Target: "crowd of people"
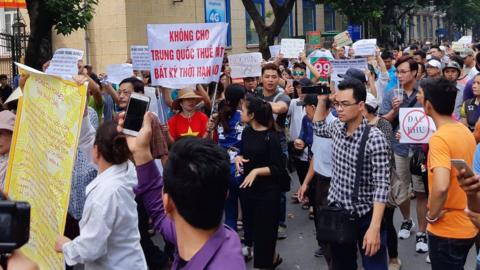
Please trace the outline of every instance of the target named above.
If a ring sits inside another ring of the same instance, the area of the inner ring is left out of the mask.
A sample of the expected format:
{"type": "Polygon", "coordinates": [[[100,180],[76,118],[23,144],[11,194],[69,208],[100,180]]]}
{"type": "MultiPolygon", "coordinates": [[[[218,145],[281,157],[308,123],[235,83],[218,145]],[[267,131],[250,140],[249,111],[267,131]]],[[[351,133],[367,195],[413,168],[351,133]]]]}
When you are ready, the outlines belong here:
{"type": "MultiPolygon", "coordinates": [[[[368,69],[349,68],[338,84],[329,77],[325,83],[304,52],[296,59],[284,59],[281,54],[262,63],[260,77],[232,78],[226,56],[219,82],[178,89],[155,87],[155,97],[144,117],[142,128],[136,138],[122,133],[126,110],[132,93],[145,95],[145,87],[152,85],[149,72],[137,71],[116,86],[103,79],[109,74],[95,74],[91,66],[78,61],[79,74],[73,78],[79,83],[88,82],[88,92],[72,179],[70,200],[65,231],[59,235],[54,249],[63,255],[68,269],[77,264],[84,264],[86,269],[160,269],[169,263],[173,269],[246,269],[246,262],[252,260],[256,269],[274,269],[284,261],[276,247],[278,240],[287,238],[286,204],[290,201],[306,210],[316,230],[318,248],[312,251],[312,256],[323,257],[331,270],[357,270],[357,253],[365,270],[398,270],[403,266],[397,245],[414,234],[416,252],[425,254],[432,269],[463,269],[471,247],[480,247],[477,236],[480,225],[480,177],[453,168],[451,159],[462,159],[476,174],[480,174],[480,107],[480,48],[473,46],[460,53],[454,52],[448,44],[424,46],[414,44],[402,51],[377,50],[375,55],[368,57],[368,69]],[[399,108],[421,108],[433,119],[436,129],[428,144],[400,143],[399,108]],[[347,216],[351,237],[346,241],[342,235],[325,233],[332,222],[342,219],[332,209],[347,216]],[[160,249],[150,238],[156,233],[162,234],[166,245],[160,249]],[[315,84],[329,91],[321,93],[302,93],[315,84]],[[294,178],[298,178],[299,188],[287,199],[294,178]],[[399,225],[394,222],[394,212],[398,208],[403,219],[399,225]],[[414,198],[417,219],[413,221],[410,204],[414,198]]],[[[16,107],[4,103],[12,92],[4,75],[0,76],[0,191],[3,187],[15,120],[16,107]]],[[[334,46],[331,51],[336,59],[356,58],[354,50],[334,46]]],[[[21,78],[20,87],[29,78],[21,78]]],[[[480,270],[480,255],[477,263],[480,270]]]]}

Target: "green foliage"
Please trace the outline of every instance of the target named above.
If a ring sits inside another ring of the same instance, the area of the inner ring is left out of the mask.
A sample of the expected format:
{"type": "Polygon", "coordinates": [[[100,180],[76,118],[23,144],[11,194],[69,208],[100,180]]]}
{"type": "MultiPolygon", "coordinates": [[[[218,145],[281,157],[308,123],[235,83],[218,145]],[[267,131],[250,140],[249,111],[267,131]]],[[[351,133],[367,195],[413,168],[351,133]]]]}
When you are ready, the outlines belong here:
{"type": "Polygon", "coordinates": [[[58,34],[66,35],[70,34],[76,30],[80,29],[85,28],[92,19],[93,18],[95,6],[98,4],[98,0],[46,0],[45,3],[47,8],[48,16],[50,16],[55,26],[54,27],[58,34]]]}

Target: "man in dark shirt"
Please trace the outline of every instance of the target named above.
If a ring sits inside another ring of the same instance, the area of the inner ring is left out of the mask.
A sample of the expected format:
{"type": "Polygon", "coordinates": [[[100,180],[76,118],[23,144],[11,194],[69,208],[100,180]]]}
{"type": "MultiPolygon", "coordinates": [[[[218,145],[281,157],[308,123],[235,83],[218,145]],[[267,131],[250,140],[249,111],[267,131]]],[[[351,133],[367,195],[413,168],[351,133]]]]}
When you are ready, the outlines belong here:
{"type": "Polygon", "coordinates": [[[8,79],[7,75],[3,74],[0,74],[0,97],[1,103],[4,103],[8,98],[11,94],[13,90],[12,91],[12,87],[8,84],[8,79]]]}

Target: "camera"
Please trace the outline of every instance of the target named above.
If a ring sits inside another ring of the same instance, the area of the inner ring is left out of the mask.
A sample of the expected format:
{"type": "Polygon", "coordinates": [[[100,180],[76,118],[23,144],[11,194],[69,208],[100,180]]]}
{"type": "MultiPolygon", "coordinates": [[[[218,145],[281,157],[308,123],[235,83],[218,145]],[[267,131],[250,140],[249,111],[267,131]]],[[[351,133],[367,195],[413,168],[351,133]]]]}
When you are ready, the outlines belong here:
{"type": "Polygon", "coordinates": [[[29,238],[30,224],[30,204],[27,202],[22,202],[6,200],[0,192],[0,255],[12,253],[12,251],[21,247],[28,242],[29,238]]]}
{"type": "Polygon", "coordinates": [[[324,84],[320,85],[306,86],[302,86],[302,94],[315,94],[320,95],[329,94],[331,93],[330,88],[328,85],[324,84]]]}

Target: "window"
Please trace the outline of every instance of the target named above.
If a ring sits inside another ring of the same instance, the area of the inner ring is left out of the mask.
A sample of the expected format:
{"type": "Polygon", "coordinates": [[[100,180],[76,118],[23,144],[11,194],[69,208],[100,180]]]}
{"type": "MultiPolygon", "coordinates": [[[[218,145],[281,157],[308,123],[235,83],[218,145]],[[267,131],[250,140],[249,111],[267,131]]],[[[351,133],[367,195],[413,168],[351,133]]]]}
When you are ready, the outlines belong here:
{"type": "Polygon", "coordinates": [[[421,38],[421,18],[420,16],[416,16],[416,20],[417,32],[417,38],[421,38]]]}
{"type": "MultiPolygon", "coordinates": [[[[259,43],[258,35],[255,29],[255,27],[253,21],[249,15],[247,11],[245,11],[246,17],[245,21],[246,25],[246,37],[247,45],[258,45],[259,43]]],[[[265,16],[265,9],[264,0],[253,0],[254,3],[257,9],[257,10],[264,19],[265,16]]]]}
{"type": "Polygon", "coordinates": [[[16,16],[16,11],[7,11],[6,9],[5,14],[5,28],[0,30],[4,30],[2,32],[10,34],[12,34],[12,26],[15,20],[16,16]]]}
{"type": "Polygon", "coordinates": [[[303,28],[305,36],[308,31],[315,31],[316,27],[316,20],[315,3],[311,0],[303,0],[303,28]]]}
{"type": "Polygon", "coordinates": [[[292,27],[291,29],[292,23],[292,16],[290,15],[287,19],[282,27],[282,28],[279,34],[279,39],[286,38],[288,38],[292,36],[292,27]]]}
{"type": "Polygon", "coordinates": [[[333,8],[328,4],[325,4],[324,7],[324,15],[325,27],[325,31],[333,31],[336,29],[335,22],[335,12],[333,8]]]}
{"type": "Polygon", "coordinates": [[[209,23],[213,23],[224,22],[228,23],[227,42],[227,46],[230,47],[231,45],[231,31],[230,8],[230,0],[205,0],[205,22],[209,23]]]}
{"type": "Polygon", "coordinates": [[[429,19],[429,38],[433,38],[433,17],[430,16],[429,19]]]}
{"type": "Polygon", "coordinates": [[[429,32],[428,34],[428,29],[427,16],[423,16],[423,25],[424,27],[423,38],[428,38],[429,32]]]}

